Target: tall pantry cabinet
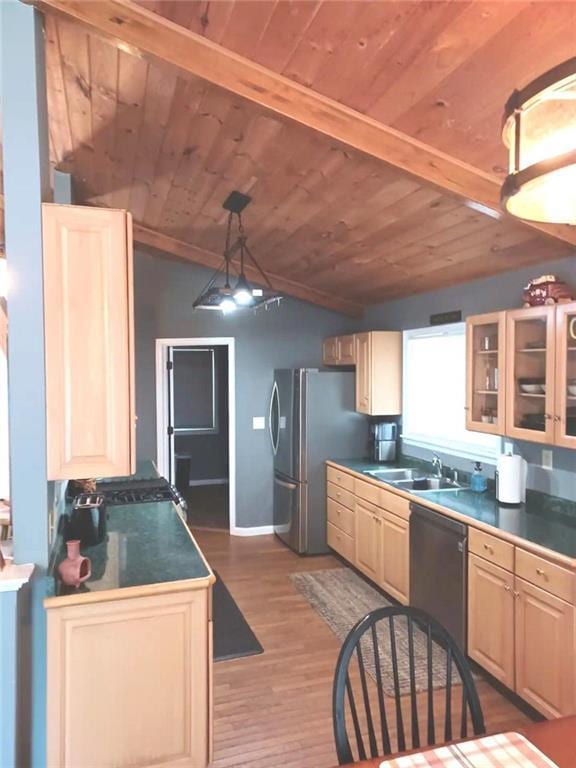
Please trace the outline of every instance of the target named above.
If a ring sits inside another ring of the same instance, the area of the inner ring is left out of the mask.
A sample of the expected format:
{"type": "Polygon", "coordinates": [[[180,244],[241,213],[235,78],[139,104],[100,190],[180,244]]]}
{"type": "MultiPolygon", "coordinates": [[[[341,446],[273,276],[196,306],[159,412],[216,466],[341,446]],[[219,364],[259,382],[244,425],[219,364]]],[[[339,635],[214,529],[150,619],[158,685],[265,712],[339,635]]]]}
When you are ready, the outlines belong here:
{"type": "Polygon", "coordinates": [[[43,204],[43,236],[46,394],[47,406],[47,477],[51,480],[131,475],[135,470],[135,431],[132,218],[126,211],[66,205],[43,204]]]}

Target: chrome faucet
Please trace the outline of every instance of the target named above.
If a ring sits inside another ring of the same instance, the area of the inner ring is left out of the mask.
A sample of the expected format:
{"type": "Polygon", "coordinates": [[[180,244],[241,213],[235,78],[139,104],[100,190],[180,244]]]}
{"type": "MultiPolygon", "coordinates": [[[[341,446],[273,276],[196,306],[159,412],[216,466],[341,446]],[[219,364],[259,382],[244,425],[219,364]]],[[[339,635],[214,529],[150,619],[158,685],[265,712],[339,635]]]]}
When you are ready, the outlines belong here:
{"type": "Polygon", "coordinates": [[[435,452],[433,455],[432,464],[433,467],[436,471],[437,476],[441,478],[443,475],[443,463],[441,459],[435,452]]]}

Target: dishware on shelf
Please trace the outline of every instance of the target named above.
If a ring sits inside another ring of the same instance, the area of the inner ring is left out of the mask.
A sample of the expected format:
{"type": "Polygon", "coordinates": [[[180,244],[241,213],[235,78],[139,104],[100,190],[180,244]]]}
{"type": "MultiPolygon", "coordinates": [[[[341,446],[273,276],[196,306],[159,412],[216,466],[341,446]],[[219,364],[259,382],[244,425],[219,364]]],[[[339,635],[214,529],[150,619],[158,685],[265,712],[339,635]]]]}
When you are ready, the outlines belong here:
{"type": "Polygon", "coordinates": [[[58,573],[63,583],[72,587],[77,588],[91,576],[91,562],[89,558],[80,554],[80,540],[71,540],[66,542],[67,552],[67,557],[62,561],[58,567],[58,573]]]}
{"type": "Polygon", "coordinates": [[[576,396],[576,380],[570,380],[572,381],[568,381],[567,387],[568,393],[571,396],[576,396]]]}
{"type": "Polygon", "coordinates": [[[545,392],[546,384],[544,378],[520,378],[518,381],[520,391],[526,394],[541,394],[545,392]]]}

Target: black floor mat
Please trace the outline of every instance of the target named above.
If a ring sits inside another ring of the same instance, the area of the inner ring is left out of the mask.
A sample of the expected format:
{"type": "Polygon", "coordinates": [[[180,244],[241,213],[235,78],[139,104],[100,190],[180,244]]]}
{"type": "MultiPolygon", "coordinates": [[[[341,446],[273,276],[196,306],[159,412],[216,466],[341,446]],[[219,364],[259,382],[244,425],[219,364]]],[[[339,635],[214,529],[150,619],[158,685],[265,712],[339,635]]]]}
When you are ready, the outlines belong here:
{"type": "Polygon", "coordinates": [[[213,586],[213,628],[214,662],[263,653],[263,648],[245,619],[240,609],[217,572],[215,572],[216,580],[213,586]]]}

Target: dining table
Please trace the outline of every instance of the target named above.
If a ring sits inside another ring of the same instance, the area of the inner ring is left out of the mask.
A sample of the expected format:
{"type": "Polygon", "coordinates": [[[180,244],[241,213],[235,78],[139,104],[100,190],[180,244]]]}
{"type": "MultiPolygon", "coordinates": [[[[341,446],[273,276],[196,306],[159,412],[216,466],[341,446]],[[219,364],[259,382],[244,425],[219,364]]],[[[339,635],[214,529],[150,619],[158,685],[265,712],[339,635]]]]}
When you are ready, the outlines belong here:
{"type": "MultiPolygon", "coordinates": [[[[576,715],[556,719],[532,723],[514,730],[525,737],[559,768],[576,768],[576,715]]],[[[377,768],[389,758],[383,756],[349,764],[345,768],[377,768]]],[[[431,747],[426,747],[421,749],[403,753],[403,755],[416,755],[427,752],[431,747]]],[[[457,744],[465,742],[453,742],[457,744]]]]}

